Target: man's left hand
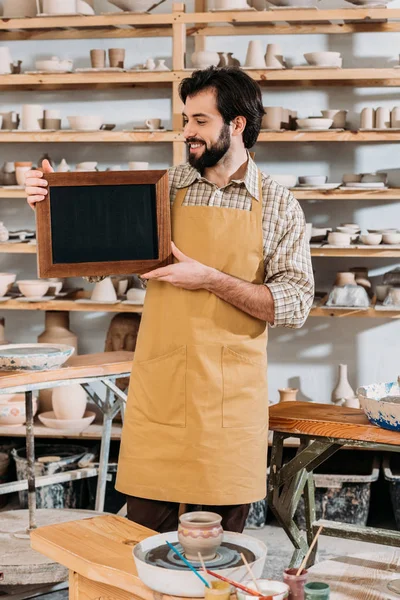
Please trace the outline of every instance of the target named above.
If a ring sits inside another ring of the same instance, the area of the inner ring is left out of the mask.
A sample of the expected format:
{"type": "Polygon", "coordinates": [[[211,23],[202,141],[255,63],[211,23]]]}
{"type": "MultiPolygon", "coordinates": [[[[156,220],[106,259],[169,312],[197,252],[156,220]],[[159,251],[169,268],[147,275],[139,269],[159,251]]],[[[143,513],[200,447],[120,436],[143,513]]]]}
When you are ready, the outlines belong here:
{"type": "Polygon", "coordinates": [[[142,275],[143,279],[162,281],[167,282],[175,286],[189,290],[196,290],[206,288],[209,283],[213,273],[214,269],[203,264],[183,254],[172,241],[172,253],[178,262],[167,266],[159,268],[142,275]]]}

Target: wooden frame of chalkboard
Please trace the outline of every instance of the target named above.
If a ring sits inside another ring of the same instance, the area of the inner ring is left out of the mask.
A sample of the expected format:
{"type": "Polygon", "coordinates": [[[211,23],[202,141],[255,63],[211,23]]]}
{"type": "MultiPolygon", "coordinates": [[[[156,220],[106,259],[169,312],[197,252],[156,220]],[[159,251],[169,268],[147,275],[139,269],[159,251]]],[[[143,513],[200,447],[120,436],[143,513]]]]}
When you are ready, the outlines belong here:
{"type": "Polygon", "coordinates": [[[38,277],[64,277],[143,273],[172,262],[169,188],[168,183],[168,171],[164,170],[141,171],[78,172],[44,174],[48,184],[48,193],[44,201],[36,204],[37,247],[38,253],[38,277]]]}

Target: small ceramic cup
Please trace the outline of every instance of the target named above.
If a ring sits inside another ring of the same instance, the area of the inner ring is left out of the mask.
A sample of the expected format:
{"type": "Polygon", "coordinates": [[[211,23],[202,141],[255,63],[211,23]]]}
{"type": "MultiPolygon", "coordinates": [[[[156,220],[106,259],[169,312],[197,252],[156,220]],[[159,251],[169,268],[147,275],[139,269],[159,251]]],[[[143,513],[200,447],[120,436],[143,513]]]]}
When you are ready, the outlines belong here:
{"type": "Polygon", "coordinates": [[[298,570],[297,568],[289,568],[284,570],[283,575],[283,579],[285,583],[289,586],[290,592],[290,597],[294,600],[304,600],[304,587],[307,581],[308,575],[308,571],[304,570],[298,577],[296,574],[298,570]]]}
{"type": "Polygon", "coordinates": [[[159,129],[161,126],[161,119],[157,118],[153,118],[151,119],[147,119],[145,122],[145,126],[150,129],[159,129]]]}
{"type": "Polygon", "coordinates": [[[92,49],[91,51],[90,49],[91,64],[92,68],[103,68],[105,67],[106,57],[106,51],[102,49],[92,49]]]}
{"type": "Polygon", "coordinates": [[[125,49],[121,48],[110,48],[108,51],[110,68],[111,67],[124,68],[125,53],[125,49]]]}
{"type": "Polygon", "coordinates": [[[262,120],[262,129],[274,129],[278,130],[282,128],[283,115],[283,111],[282,107],[264,107],[265,114],[262,120]]]}
{"type": "Polygon", "coordinates": [[[328,584],[321,582],[309,582],[304,587],[305,596],[305,600],[329,600],[330,596],[330,588],[328,584]]]}

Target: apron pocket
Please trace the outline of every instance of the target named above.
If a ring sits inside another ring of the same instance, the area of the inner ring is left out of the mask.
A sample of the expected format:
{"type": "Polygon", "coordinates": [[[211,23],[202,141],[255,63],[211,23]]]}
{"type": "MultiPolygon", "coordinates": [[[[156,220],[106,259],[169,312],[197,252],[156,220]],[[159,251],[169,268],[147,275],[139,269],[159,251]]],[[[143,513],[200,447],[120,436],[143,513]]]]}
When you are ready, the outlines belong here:
{"type": "Polygon", "coordinates": [[[262,422],[267,420],[268,407],[266,381],[266,362],[258,363],[241,354],[229,348],[224,345],[222,359],[223,383],[222,424],[223,428],[243,428],[257,425],[261,426],[262,422]]]}
{"type": "Polygon", "coordinates": [[[148,421],[155,423],[177,427],[186,427],[186,385],[187,353],[186,346],[182,346],[171,352],[151,360],[135,363],[132,375],[131,384],[134,389],[134,404],[138,412],[148,421]]]}

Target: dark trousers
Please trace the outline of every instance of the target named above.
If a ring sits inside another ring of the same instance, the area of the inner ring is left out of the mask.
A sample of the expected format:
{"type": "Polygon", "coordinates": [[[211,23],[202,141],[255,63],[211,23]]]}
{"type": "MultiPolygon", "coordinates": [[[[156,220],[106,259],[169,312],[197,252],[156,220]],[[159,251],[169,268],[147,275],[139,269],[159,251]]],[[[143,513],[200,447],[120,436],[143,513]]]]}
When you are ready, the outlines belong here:
{"type": "MultiPolygon", "coordinates": [[[[153,500],[127,496],[127,513],[128,519],[160,533],[172,531],[176,531],[178,528],[179,507],[182,506],[178,503],[153,500]]],[[[250,504],[242,505],[212,506],[186,505],[184,512],[191,512],[195,510],[203,510],[217,513],[222,516],[222,526],[225,531],[242,532],[250,509],[250,504]]]]}

